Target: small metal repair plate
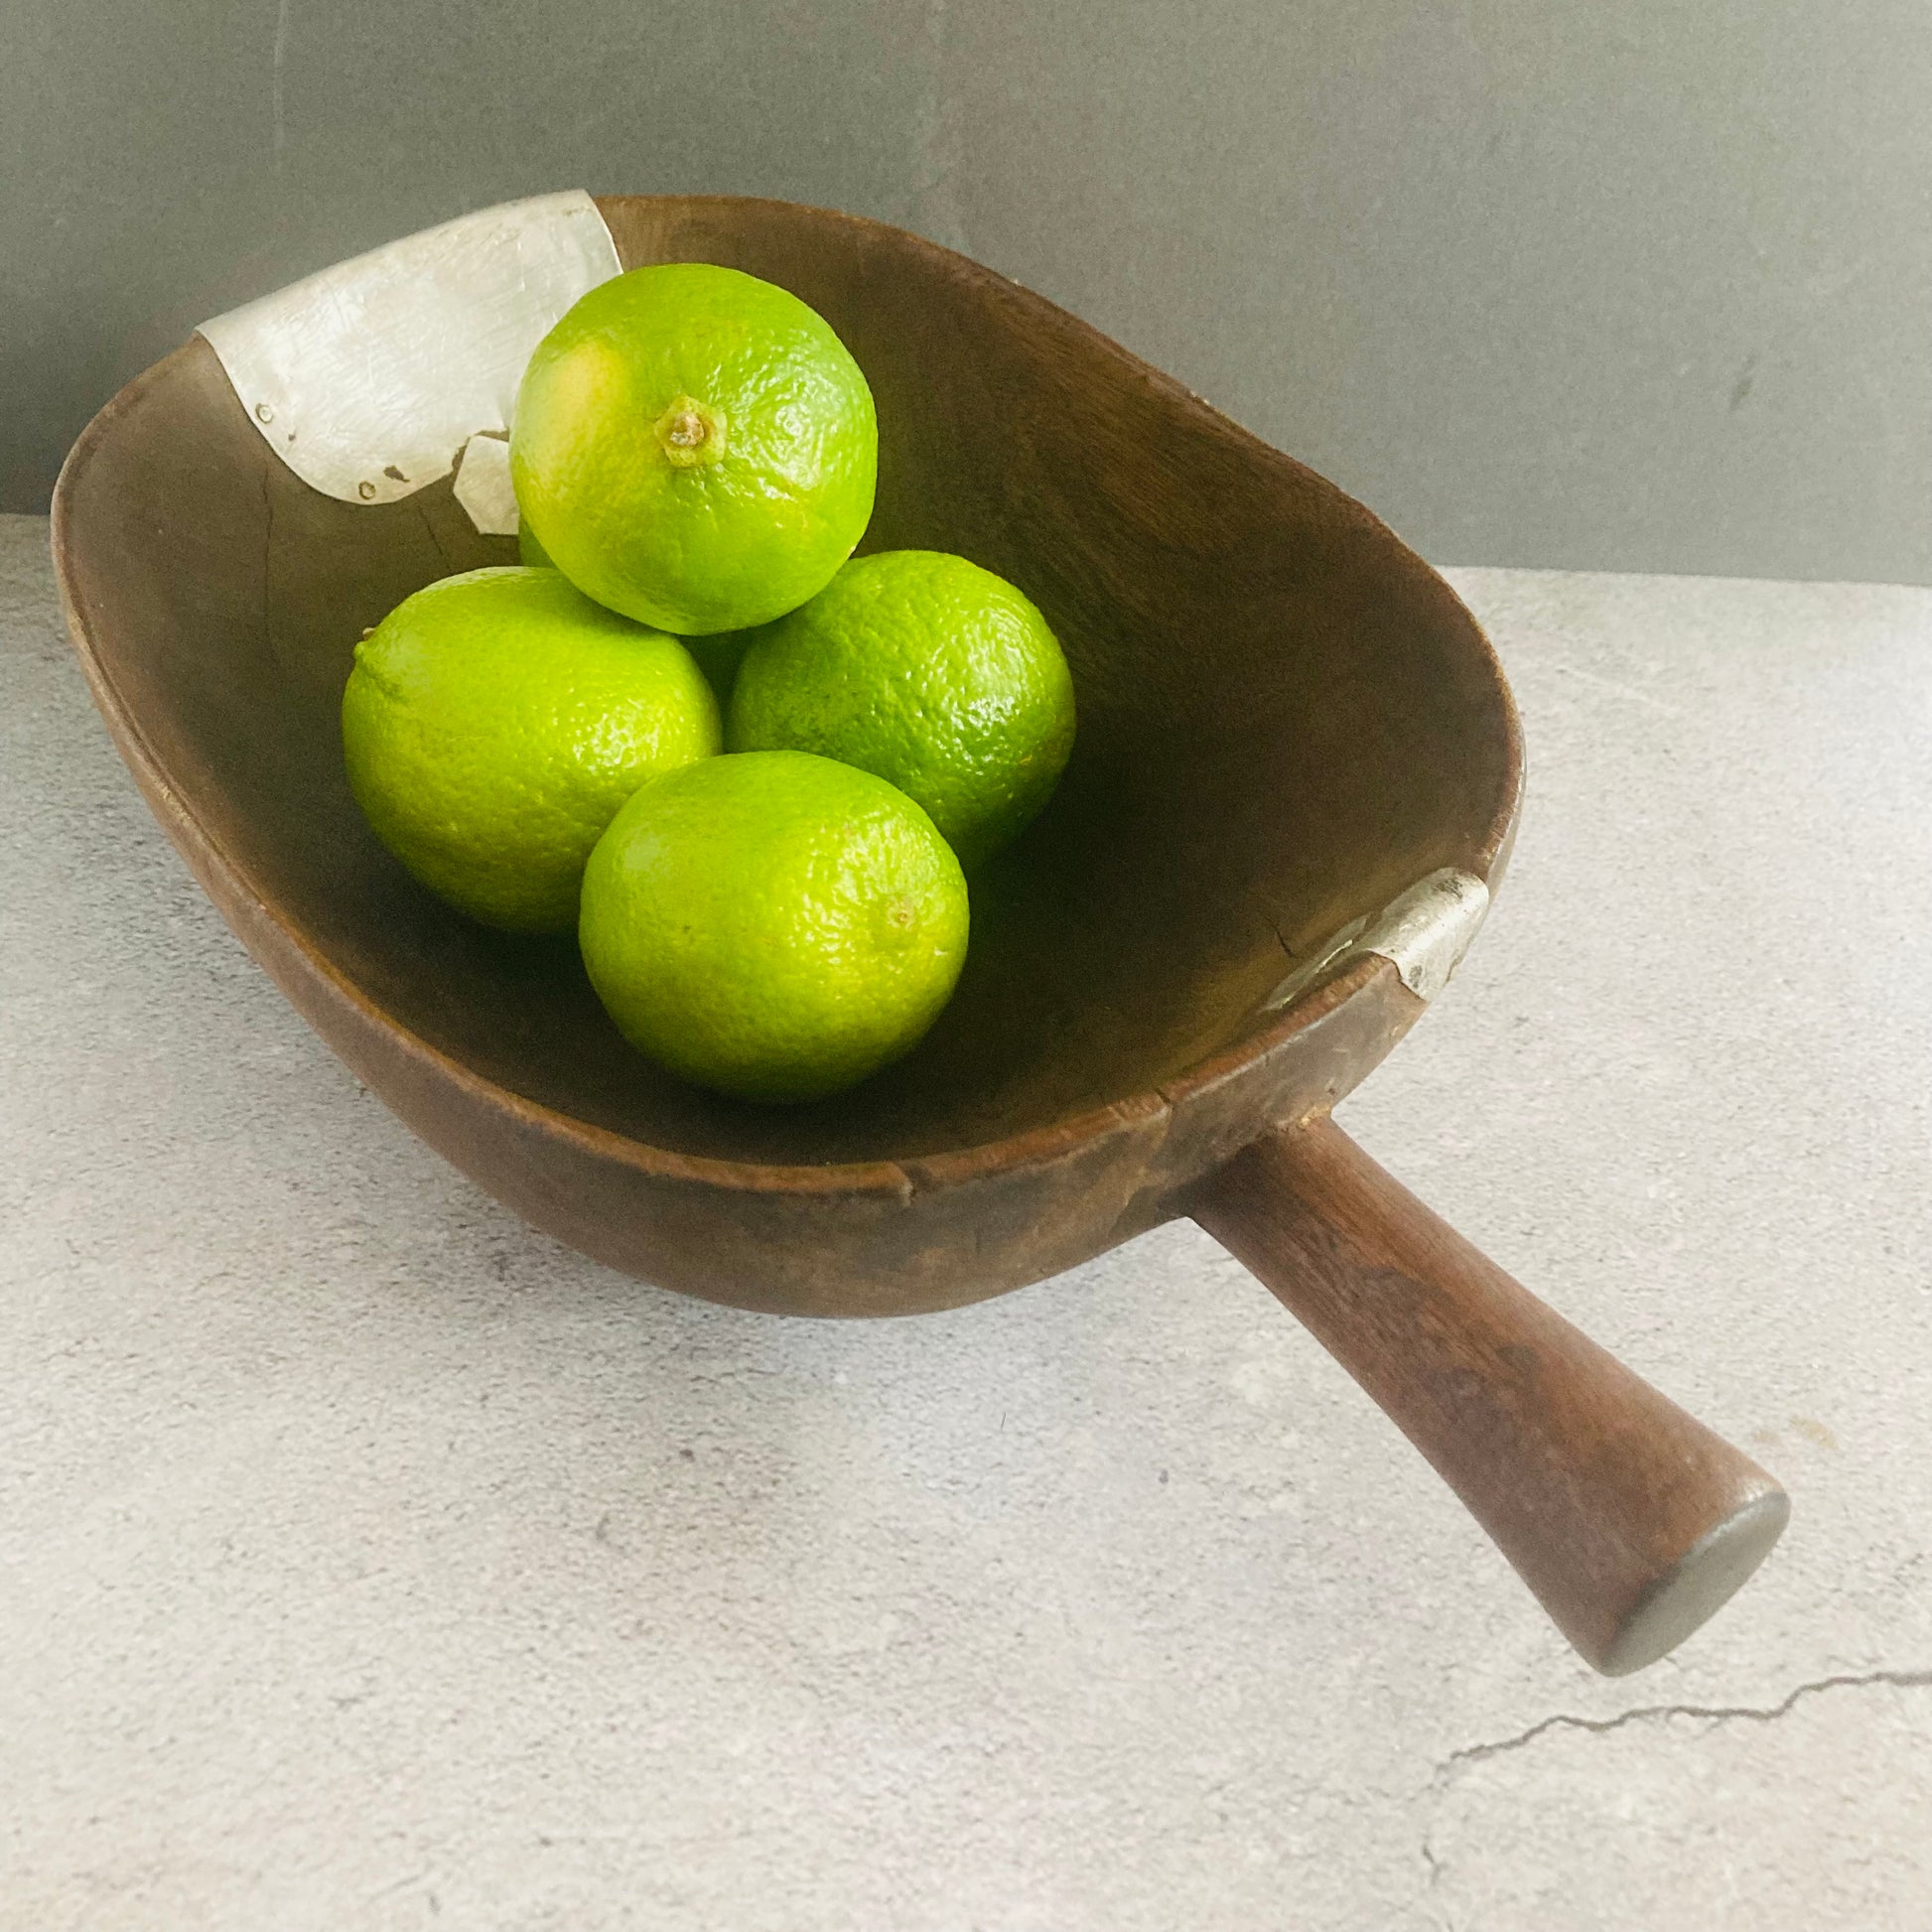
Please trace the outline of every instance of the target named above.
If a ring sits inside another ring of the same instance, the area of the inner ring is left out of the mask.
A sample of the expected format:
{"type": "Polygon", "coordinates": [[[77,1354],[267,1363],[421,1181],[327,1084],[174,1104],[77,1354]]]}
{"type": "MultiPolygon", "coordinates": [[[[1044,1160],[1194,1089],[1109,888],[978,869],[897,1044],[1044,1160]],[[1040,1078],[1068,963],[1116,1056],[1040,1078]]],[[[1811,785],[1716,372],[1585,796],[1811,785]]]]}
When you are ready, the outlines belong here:
{"type": "Polygon", "coordinates": [[[480,432],[465,445],[457,467],[453,493],[477,529],[483,534],[517,535],[520,519],[510,473],[507,440],[496,433],[480,432]]]}
{"type": "Polygon", "coordinates": [[[1378,914],[1352,920],[1282,982],[1264,1005],[1270,1010],[1282,1008],[1332,970],[1365,953],[1388,957],[1409,990],[1425,1002],[1433,999],[1448,982],[1472,941],[1488,909],[1490,897],[1486,883],[1472,875],[1445,867],[1428,875],[1390,901],[1378,914]]]}
{"type": "Polygon", "coordinates": [[[296,475],[329,496],[357,503],[393,502],[450,474],[473,435],[507,430],[515,393],[531,351],[572,303],[621,270],[615,244],[592,198],[570,190],[482,209],[339,264],[202,325],[200,333],[209,342],[257,430],[296,475]]]}

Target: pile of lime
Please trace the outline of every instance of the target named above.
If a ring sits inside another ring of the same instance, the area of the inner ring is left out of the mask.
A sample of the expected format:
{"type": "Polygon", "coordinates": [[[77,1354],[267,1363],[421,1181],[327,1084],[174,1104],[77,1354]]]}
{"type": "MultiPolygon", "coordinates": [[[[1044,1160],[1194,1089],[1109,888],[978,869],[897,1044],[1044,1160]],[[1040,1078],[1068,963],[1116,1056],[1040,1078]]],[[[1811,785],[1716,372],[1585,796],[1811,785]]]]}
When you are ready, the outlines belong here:
{"type": "Polygon", "coordinates": [[[509,449],[524,564],[447,577],[407,599],[357,644],[342,707],[346,775],[369,825],[419,882],[473,918],[512,932],[576,932],[590,981],[624,1037],[682,1078],[746,1099],[799,1101],[842,1091],[912,1048],[948,1002],[967,955],[970,872],[1045,806],[1073,746],[1074,692],[1064,655],[1041,614],[1016,586],[960,555],[907,549],[853,557],[873,513],[879,429],[866,377],[826,321],[794,294],[728,267],[681,263],[630,270],[580,299],[533,352],[517,397],[509,449]]]}

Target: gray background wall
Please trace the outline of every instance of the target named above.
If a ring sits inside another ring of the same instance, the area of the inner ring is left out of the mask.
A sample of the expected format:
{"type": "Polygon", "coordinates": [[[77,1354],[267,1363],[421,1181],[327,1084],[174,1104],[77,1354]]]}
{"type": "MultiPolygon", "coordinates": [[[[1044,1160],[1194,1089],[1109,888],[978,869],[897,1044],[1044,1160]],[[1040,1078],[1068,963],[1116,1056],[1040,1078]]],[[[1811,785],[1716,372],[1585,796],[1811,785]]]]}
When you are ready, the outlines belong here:
{"type": "Polygon", "coordinates": [[[752,192],[839,207],[921,228],[1065,304],[1362,496],[1428,554],[1442,561],[1932,581],[1932,15],[1921,0],[0,0],[0,503],[39,509],[70,438],[113,388],[210,314],[363,247],[478,205],[549,188],[752,192]]]}

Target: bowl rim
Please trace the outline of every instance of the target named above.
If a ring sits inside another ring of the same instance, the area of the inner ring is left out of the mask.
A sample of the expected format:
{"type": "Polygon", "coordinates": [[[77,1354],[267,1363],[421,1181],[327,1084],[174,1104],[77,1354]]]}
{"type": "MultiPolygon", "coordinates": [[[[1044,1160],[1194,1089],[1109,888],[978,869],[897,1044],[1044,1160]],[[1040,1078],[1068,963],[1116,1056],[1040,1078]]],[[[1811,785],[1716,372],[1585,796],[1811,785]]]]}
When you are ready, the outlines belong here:
{"type": "MultiPolygon", "coordinates": [[[[656,1178],[758,1193],[799,1195],[925,1192],[1040,1166],[1123,1128],[1139,1128],[1269,1055],[1395,967],[1371,954],[1315,982],[1273,1018],[1156,1084],[1020,1132],[928,1154],[855,1162],[777,1164],[682,1154],[586,1121],[501,1085],[425,1039],[377,1004],[330,958],[297,917],[267,902],[175,786],[99,654],[75,557],[70,502],[75,481],[118,424],[177,363],[194,352],[199,332],[125,383],[88,421],[63,463],[51,499],[51,550],[69,636],[97,706],[158,818],[198,874],[205,867],[218,875],[229,900],[215,904],[258,963],[267,964],[227,907],[232,903],[284,936],[306,971],[424,1071],[521,1125],[656,1178]]],[[[942,265],[1063,332],[1072,332],[1135,381],[1198,417],[1264,464],[1291,466],[1332,493],[1338,505],[1416,561],[1465,619],[1476,663],[1489,674],[1501,703],[1501,802],[1468,865],[1494,891],[1507,862],[1523,798],[1524,754],[1519,713],[1492,641],[1450,584],[1360,501],[1072,313],[983,264],[912,232],[870,217],[767,197],[595,196],[599,207],[656,204],[691,208],[766,208],[830,222],[942,265]]]]}

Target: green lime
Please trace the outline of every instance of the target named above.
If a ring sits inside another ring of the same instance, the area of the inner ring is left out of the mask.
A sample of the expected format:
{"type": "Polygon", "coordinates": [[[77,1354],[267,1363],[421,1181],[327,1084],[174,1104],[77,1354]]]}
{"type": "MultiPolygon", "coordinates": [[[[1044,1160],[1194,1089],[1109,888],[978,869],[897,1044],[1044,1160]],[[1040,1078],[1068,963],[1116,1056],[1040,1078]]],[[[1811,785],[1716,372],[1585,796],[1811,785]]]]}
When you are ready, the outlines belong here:
{"type": "Polygon", "coordinates": [[[1052,792],[1071,751],[1075,727],[1074,686],[1059,644],[1037,609],[1009,582],[959,556],[907,549],[854,559],[810,603],[760,630],[742,660],[729,709],[726,740],[733,753],[787,747],[836,759],[886,777],[921,805],[969,868],[1006,842],[1036,815],[1052,792]]]}
{"type": "Polygon", "coordinates": [[[630,622],[582,596],[554,569],[485,568],[436,582],[406,600],[357,645],[341,715],[350,789],[378,837],[419,881],[480,921],[515,931],[569,930],[575,923],[584,862],[619,808],[646,779],[719,751],[718,703],[695,663],[676,639],[630,622]]]}
{"type": "MultiPolygon", "coordinates": [[[[737,668],[749,641],[749,633],[741,631],[725,631],[681,639],[705,675],[722,707],[728,704],[737,668]]],[[[527,522],[520,522],[518,534],[518,551],[523,564],[534,567],[556,568],[527,522]]]]}
{"type": "Polygon", "coordinates": [[[713,759],[649,782],[620,811],[592,854],[584,879],[579,938],[592,983],[620,1029],[632,1043],[691,1081],[749,1099],[798,1101],[838,1093],[908,1050],[921,1038],[949,998],[965,957],[969,921],[967,890],[957,862],[924,813],[889,783],[849,766],[796,752],[713,759]]]}
{"type": "Polygon", "coordinates": [[[523,520],[559,568],[586,593],[614,609],[684,636],[759,624],[802,603],[825,584],[862,536],[874,505],[878,428],[872,396],[858,365],[825,321],[792,293],[736,270],[702,264],[666,264],[632,269],[584,295],[536,347],[521,381],[510,445],[512,478],[523,520]]]}

